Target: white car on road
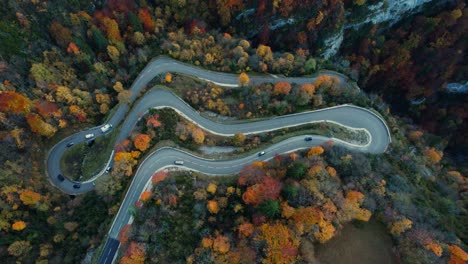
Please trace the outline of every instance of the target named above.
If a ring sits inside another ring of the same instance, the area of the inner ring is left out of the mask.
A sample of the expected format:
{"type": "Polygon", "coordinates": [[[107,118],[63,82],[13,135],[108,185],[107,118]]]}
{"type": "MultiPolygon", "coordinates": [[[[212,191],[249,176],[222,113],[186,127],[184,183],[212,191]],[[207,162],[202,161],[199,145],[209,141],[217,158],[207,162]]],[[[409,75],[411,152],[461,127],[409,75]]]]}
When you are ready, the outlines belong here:
{"type": "Polygon", "coordinates": [[[101,131],[104,133],[111,129],[113,127],[112,124],[105,124],[102,128],[101,126],[101,131]]]}
{"type": "Polygon", "coordinates": [[[92,133],[88,134],[86,134],[85,137],[87,139],[93,138],[94,136],[94,134],[92,133]]]}

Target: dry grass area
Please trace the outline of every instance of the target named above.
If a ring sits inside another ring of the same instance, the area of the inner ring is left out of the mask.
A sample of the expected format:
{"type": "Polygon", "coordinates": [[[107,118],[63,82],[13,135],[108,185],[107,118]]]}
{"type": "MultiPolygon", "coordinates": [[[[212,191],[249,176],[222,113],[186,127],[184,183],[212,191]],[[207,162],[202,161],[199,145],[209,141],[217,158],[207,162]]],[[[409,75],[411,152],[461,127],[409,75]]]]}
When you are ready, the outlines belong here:
{"type": "Polygon", "coordinates": [[[362,264],[393,264],[397,263],[394,255],[392,251],[392,243],[391,238],[382,224],[376,221],[371,221],[362,225],[362,227],[357,227],[351,224],[344,227],[340,234],[325,244],[316,246],[316,257],[320,264],[353,264],[357,263],[362,264]]]}

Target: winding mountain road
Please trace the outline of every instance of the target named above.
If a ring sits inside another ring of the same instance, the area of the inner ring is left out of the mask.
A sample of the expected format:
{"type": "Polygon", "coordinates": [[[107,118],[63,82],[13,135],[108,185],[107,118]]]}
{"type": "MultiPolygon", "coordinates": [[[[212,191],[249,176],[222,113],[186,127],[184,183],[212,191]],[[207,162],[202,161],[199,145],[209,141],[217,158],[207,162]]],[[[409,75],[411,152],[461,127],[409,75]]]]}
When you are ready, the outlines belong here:
{"type": "MultiPolygon", "coordinates": [[[[311,147],[332,139],[336,145],[341,145],[351,149],[376,154],[384,152],[391,141],[390,133],[383,119],[367,109],[351,105],[343,105],[335,107],[272,118],[260,121],[230,124],[217,123],[203,117],[180,98],[169,92],[156,87],[144,95],[132,108],[126,117],[125,116],[130,109],[128,105],[121,104],[107,122],[115,127],[122,122],[116,142],[120,142],[129,136],[139,118],[151,108],[160,108],[169,107],[206,130],[219,135],[231,136],[239,132],[246,134],[252,134],[310,123],[328,121],[338,123],[351,129],[360,129],[368,133],[370,139],[368,143],[363,145],[351,144],[337,139],[314,135],[312,141],[304,141],[304,136],[293,137],[273,145],[264,150],[266,154],[260,157],[256,154],[233,160],[207,160],[173,148],[163,148],[154,152],[143,161],[138,169],[116,216],[110,229],[106,243],[99,259],[99,263],[112,263],[119,245],[117,238],[122,227],[130,221],[129,209],[136,202],[147,183],[155,171],[168,167],[173,167],[175,159],[184,161],[183,168],[198,171],[211,175],[230,175],[238,173],[247,164],[257,160],[269,160],[277,154],[290,152],[298,149],[311,147]]],[[[159,57],[147,65],[135,80],[130,89],[133,93],[131,99],[132,104],[140,92],[154,77],[167,72],[174,72],[195,77],[213,82],[221,86],[234,87],[238,86],[238,75],[208,71],[164,57],[159,57]]],[[[87,192],[93,189],[93,181],[83,182],[79,189],[72,188],[75,183],[67,179],[60,181],[56,175],[61,174],[60,167],[60,160],[67,148],[67,144],[71,142],[75,144],[86,141],[85,135],[91,133],[100,136],[104,134],[99,126],[75,134],[62,140],[50,150],[47,160],[47,172],[51,182],[58,188],[69,194],[78,194],[87,192]]],[[[316,78],[295,78],[265,76],[250,76],[251,83],[269,82],[274,83],[281,81],[301,84],[313,82],[316,78]]],[[[331,73],[342,81],[346,81],[346,77],[335,73],[331,73]]]]}

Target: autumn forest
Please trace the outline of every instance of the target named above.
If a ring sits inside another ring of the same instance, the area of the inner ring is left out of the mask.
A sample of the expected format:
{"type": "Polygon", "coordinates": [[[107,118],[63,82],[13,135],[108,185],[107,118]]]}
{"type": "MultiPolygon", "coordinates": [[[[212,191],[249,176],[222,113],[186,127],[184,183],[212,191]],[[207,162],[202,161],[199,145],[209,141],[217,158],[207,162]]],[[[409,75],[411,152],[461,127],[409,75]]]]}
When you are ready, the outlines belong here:
{"type": "Polygon", "coordinates": [[[114,263],[461,263],[468,262],[467,106],[468,101],[467,50],[468,10],[464,1],[426,1],[407,9],[410,1],[342,0],[260,0],[256,1],[236,0],[116,0],[100,1],[4,0],[0,6],[0,175],[0,255],[3,263],[103,263],[101,257],[110,238],[108,233],[141,164],[157,150],[173,148],[207,160],[234,160],[254,156],[256,160],[245,164],[240,172],[227,175],[211,175],[174,165],[155,171],[127,212],[133,219],[118,232],[114,263]],[[106,123],[124,106],[132,109],[147,95],[160,90],[169,92],[180,98],[201,117],[222,124],[252,122],[315,110],[323,110],[349,104],[366,109],[383,120],[388,128],[391,142],[383,153],[367,153],[340,143],[364,145],[372,139],[362,130],[349,128],[336,122],[315,122],[256,133],[237,133],[226,136],[209,131],[175,109],[165,108],[148,109],[137,117],[128,137],[118,141],[123,124],[117,124],[85,141],[67,145],[60,160],[56,160],[65,180],[74,183],[76,189],[92,183],[91,190],[80,194],[64,192],[55,186],[57,176],[47,174],[48,154],[66,138],[106,123]],[[237,84],[225,85],[194,76],[167,71],[152,78],[139,94],[129,89],[145,67],[157,58],[172,59],[198,69],[235,74],[237,84]],[[304,147],[263,160],[264,150],[294,137],[304,137],[304,147]],[[287,77],[310,77],[311,82],[297,83],[282,80],[287,77]],[[266,75],[271,82],[251,81],[266,75]],[[328,139],[316,144],[317,137],[328,139]]]}

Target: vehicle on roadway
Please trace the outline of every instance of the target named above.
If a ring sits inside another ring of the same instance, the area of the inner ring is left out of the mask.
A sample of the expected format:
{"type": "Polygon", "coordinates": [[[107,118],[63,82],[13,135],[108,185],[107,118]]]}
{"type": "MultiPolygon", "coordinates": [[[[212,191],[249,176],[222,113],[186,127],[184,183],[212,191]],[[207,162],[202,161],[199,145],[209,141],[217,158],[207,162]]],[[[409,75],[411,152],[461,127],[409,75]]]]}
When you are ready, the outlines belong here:
{"type": "Polygon", "coordinates": [[[265,151],[260,151],[262,152],[258,153],[258,156],[262,156],[265,155],[265,151]]]}
{"type": "Polygon", "coordinates": [[[79,189],[81,186],[81,184],[79,183],[77,183],[73,185],[74,190],[75,189],[79,189]]]}
{"type": "Polygon", "coordinates": [[[111,171],[112,167],[113,166],[108,166],[105,171],[105,173],[109,173],[111,171]]]}
{"type": "Polygon", "coordinates": [[[88,134],[86,134],[85,137],[87,139],[93,138],[94,136],[94,134],[92,133],[88,134]]]}
{"type": "Polygon", "coordinates": [[[63,175],[59,174],[58,173],[57,177],[60,182],[63,182],[65,180],[63,175]]]}
{"type": "Polygon", "coordinates": [[[69,143],[65,146],[70,147],[74,145],[74,142],[71,142],[69,143]]]}
{"type": "Polygon", "coordinates": [[[104,126],[100,128],[102,132],[103,133],[107,132],[109,130],[113,127],[112,124],[105,124],[104,126]]]}
{"type": "Polygon", "coordinates": [[[305,137],[305,139],[303,140],[308,141],[312,141],[312,137],[305,137]]]}
{"type": "Polygon", "coordinates": [[[184,163],[184,162],[180,160],[178,160],[174,161],[174,164],[177,165],[183,165],[184,163]]]}

